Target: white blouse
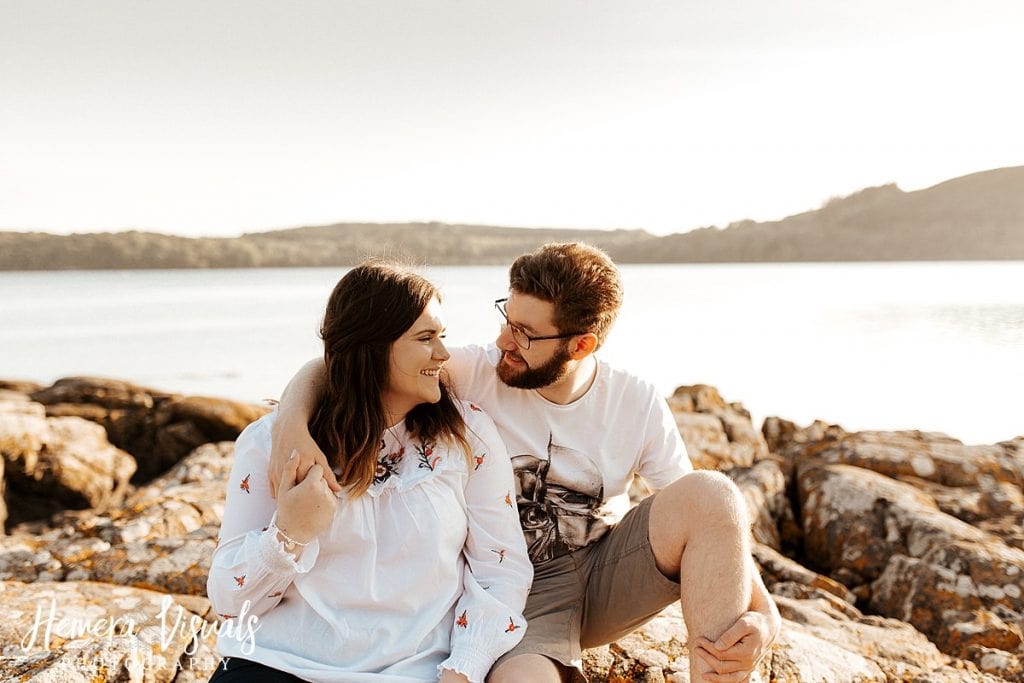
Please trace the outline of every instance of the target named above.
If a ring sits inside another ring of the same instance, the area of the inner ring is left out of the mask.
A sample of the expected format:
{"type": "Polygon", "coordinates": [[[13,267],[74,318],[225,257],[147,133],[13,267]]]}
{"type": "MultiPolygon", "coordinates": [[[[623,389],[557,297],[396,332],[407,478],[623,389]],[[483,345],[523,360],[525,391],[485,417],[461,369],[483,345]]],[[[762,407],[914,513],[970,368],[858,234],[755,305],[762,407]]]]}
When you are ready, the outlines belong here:
{"type": "Polygon", "coordinates": [[[214,553],[207,588],[210,602],[223,619],[216,644],[221,656],[249,659],[312,681],[394,683],[437,681],[442,667],[465,674],[473,683],[482,682],[495,660],[519,642],[526,628],[522,612],[533,574],[518,519],[510,459],[491,419],[472,403],[461,402],[474,461],[468,463],[462,449],[414,441],[400,424],[383,436],[375,481],[367,493],[356,498],[342,492],[332,526],[309,543],[296,562],[268,527],[276,510],[267,482],[274,412],[249,425],[237,440],[218,549],[214,553]]]}

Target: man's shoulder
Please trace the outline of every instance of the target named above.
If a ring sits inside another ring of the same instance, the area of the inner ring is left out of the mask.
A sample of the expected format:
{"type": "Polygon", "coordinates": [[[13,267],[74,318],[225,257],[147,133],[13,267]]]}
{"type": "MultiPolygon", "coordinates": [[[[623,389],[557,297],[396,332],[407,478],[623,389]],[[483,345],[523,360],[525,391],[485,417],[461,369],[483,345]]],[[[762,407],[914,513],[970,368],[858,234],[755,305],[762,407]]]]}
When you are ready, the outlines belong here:
{"type": "Polygon", "coordinates": [[[598,359],[598,376],[613,395],[619,395],[634,402],[640,399],[652,400],[661,396],[659,391],[653,382],[643,378],[624,368],[613,365],[602,359],[598,359]]]}
{"type": "Polygon", "coordinates": [[[275,405],[273,409],[261,417],[248,424],[240,433],[239,438],[244,434],[253,439],[269,439],[271,435],[273,426],[278,414],[278,407],[275,405]]]}

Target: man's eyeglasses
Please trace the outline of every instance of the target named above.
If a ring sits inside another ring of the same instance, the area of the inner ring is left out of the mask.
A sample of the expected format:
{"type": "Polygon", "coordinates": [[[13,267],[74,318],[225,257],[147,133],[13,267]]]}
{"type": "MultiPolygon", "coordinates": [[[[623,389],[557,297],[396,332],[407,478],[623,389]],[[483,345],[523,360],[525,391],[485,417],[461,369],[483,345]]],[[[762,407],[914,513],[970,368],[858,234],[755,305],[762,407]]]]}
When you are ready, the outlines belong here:
{"type": "Polygon", "coordinates": [[[509,300],[506,298],[495,300],[494,305],[500,317],[500,323],[504,329],[506,326],[510,331],[514,342],[523,350],[528,350],[534,341],[539,341],[570,338],[585,333],[583,332],[575,332],[556,335],[536,336],[531,336],[519,325],[510,322],[505,309],[505,303],[509,300]]]}

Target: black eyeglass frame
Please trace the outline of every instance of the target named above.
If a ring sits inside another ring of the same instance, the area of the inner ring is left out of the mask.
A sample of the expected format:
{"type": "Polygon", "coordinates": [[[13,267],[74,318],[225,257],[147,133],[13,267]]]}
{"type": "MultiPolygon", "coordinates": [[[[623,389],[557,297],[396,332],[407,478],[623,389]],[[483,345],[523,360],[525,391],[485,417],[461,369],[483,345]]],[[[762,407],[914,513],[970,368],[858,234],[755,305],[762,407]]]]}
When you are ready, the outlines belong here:
{"type": "Polygon", "coordinates": [[[585,332],[574,332],[555,335],[531,336],[520,326],[509,321],[504,305],[508,301],[508,297],[499,299],[494,301],[494,307],[504,321],[504,326],[509,328],[512,332],[512,337],[518,347],[524,350],[528,350],[531,346],[532,342],[539,341],[572,338],[571,337],[587,333],[585,332]],[[524,347],[516,335],[520,335],[528,341],[524,347]]]}

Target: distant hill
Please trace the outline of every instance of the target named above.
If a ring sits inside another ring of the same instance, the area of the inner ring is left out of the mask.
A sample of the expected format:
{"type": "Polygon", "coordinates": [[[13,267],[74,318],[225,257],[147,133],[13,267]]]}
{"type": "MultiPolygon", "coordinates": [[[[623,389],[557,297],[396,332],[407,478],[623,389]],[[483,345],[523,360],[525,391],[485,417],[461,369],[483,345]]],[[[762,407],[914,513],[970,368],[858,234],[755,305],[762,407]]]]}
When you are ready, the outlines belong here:
{"type": "Polygon", "coordinates": [[[507,264],[513,257],[551,241],[583,240],[615,252],[624,245],[637,245],[654,237],[645,231],[558,230],[419,223],[400,224],[341,224],[246,234],[236,238],[191,238],[144,232],[91,233],[62,236],[43,233],[0,232],[0,270],[296,267],[349,266],[368,256],[381,255],[401,259],[412,264],[458,265],[465,264],[507,264]]]}
{"type": "Polygon", "coordinates": [[[868,188],[846,197],[830,200],[822,208],[771,222],[740,221],[723,229],[707,228],[652,239],[641,245],[629,246],[617,255],[624,262],[638,261],[693,262],[951,260],[987,260],[1024,259],[1024,167],[1011,167],[966,175],[919,191],[904,192],[894,184],[868,188]]]}
{"type": "Polygon", "coordinates": [[[770,222],[739,221],[723,229],[712,227],[661,237],[639,230],[588,230],[534,229],[430,223],[378,224],[350,223],[245,234],[236,238],[189,238],[136,231],[62,236],[43,233],[0,232],[0,270],[27,270],[345,266],[374,254],[439,265],[508,263],[516,256],[546,242],[580,240],[599,245],[621,263],[688,262],[949,260],[1024,259],[1024,166],[969,174],[920,191],[904,192],[893,184],[869,188],[846,197],[830,200],[822,208],[770,222]]]}

